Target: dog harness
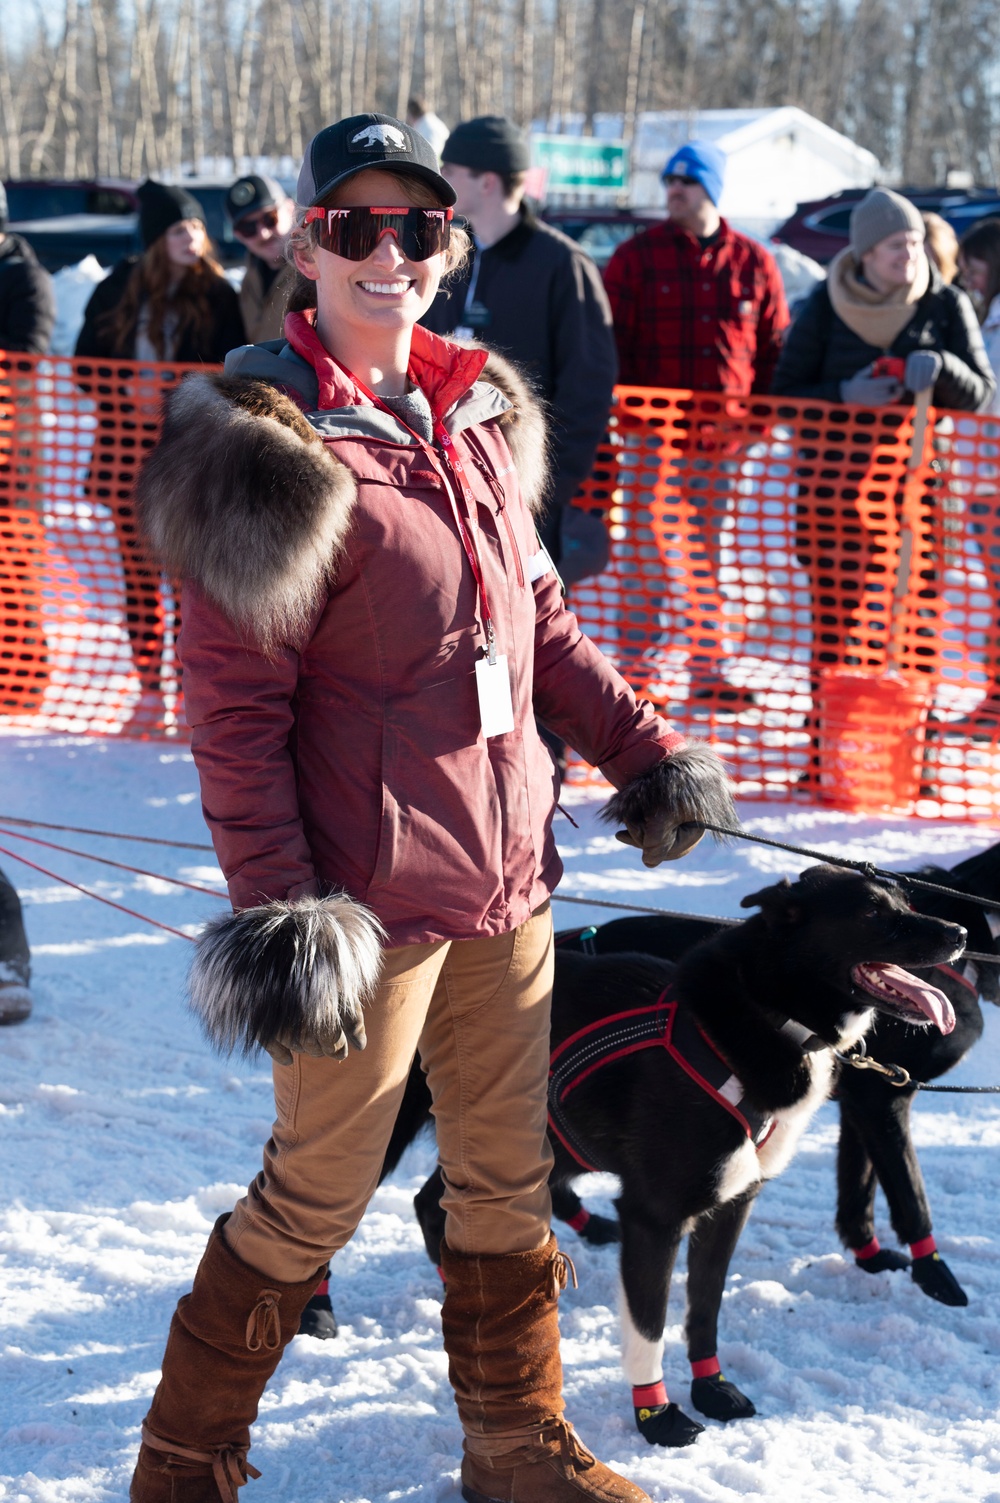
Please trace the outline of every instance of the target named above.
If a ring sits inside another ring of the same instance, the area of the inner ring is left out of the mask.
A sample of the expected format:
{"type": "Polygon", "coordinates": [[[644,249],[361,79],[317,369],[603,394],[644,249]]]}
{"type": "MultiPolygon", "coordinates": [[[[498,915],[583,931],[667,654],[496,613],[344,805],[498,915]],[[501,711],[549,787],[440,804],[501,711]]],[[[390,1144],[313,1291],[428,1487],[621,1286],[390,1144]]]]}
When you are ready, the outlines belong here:
{"type": "MultiPolygon", "coordinates": [[[[743,1086],[702,1029],[685,1009],[680,1009],[669,985],[653,1005],[622,1012],[599,1020],[573,1034],[553,1051],[550,1060],[548,1095],[549,1127],[584,1170],[595,1171],[611,1167],[600,1163],[600,1153],[588,1144],[569,1122],[566,1107],[573,1091],[598,1070],[631,1054],[650,1048],[663,1048],[690,1077],[738,1122],[758,1151],[774,1127],[774,1119],[757,1110],[745,1099],[743,1086]]],[[[798,1043],[811,1036],[810,1031],[796,1024],[785,1026],[785,1032],[795,1028],[798,1043]]]]}

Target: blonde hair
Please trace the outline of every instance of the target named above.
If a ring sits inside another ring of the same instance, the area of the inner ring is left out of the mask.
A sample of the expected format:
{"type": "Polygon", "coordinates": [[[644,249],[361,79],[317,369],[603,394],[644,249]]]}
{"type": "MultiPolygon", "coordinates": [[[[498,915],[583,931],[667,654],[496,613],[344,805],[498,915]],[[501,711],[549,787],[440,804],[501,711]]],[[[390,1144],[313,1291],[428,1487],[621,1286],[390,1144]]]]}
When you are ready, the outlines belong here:
{"type": "MultiPolygon", "coordinates": [[[[431,208],[442,208],[441,200],[428,183],[411,175],[389,171],[380,174],[400,195],[404,201],[416,207],[431,208]]],[[[307,207],[296,205],[293,227],[289,237],[287,255],[294,262],[294,254],[296,250],[308,253],[318,244],[319,227],[316,222],[304,224],[307,207]]],[[[471,241],[467,231],[452,224],[448,248],[445,253],[444,278],[460,270],[471,250],[471,241]]],[[[315,305],[314,284],[300,273],[300,284],[293,293],[289,305],[292,310],[315,305]],[[313,289],[311,303],[299,300],[308,295],[302,283],[313,289]]],[[[333,190],[319,201],[322,207],[332,208],[341,206],[341,199],[351,186],[349,180],[333,190]]]]}
{"type": "Polygon", "coordinates": [[[951,225],[939,215],[935,213],[923,213],[921,216],[925,226],[925,241],[928,254],[938,269],[943,281],[949,285],[954,281],[958,271],[959,242],[955,232],[951,225]]]}

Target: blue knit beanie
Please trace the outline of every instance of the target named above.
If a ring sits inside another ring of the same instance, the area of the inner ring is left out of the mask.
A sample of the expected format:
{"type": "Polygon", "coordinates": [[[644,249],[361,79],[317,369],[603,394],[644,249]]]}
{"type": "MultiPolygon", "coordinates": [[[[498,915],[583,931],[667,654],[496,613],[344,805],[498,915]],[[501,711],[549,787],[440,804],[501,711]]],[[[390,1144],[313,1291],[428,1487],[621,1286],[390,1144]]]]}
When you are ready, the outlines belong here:
{"type": "Polygon", "coordinates": [[[674,174],[694,178],[700,183],[713,203],[717,205],[721,195],[726,162],[725,153],[709,143],[702,141],[690,141],[680,148],[670,157],[661,175],[662,179],[674,174]]]}

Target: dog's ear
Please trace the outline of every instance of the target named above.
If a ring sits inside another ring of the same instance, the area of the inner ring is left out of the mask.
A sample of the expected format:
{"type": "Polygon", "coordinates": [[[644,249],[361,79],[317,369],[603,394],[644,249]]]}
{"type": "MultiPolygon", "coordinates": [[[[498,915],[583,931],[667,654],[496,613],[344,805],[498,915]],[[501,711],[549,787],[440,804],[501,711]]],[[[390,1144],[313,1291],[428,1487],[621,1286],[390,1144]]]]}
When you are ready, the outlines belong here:
{"type": "Polygon", "coordinates": [[[759,907],[765,920],[769,926],[792,925],[799,922],[801,915],[801,907],[795,896],[790,880],[786,877],[778,883],[755,894],[745,896],[740,903],[741,908],[759,907]]]}

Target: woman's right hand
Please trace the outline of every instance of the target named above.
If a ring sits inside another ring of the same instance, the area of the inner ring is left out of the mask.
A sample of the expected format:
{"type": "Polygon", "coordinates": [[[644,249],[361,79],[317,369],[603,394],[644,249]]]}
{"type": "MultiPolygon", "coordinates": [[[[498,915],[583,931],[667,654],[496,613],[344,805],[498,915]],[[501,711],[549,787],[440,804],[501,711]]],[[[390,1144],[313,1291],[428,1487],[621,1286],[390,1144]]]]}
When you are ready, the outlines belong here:
{"type": "Polygon", "coordinates": [[[859,371],[852,377],[840,383],[841,400],[847,403],[868,407],[878,407],[898,401],[904,389],[902,383],[893,376],[874,374],[874,361],[859,371]]]}

